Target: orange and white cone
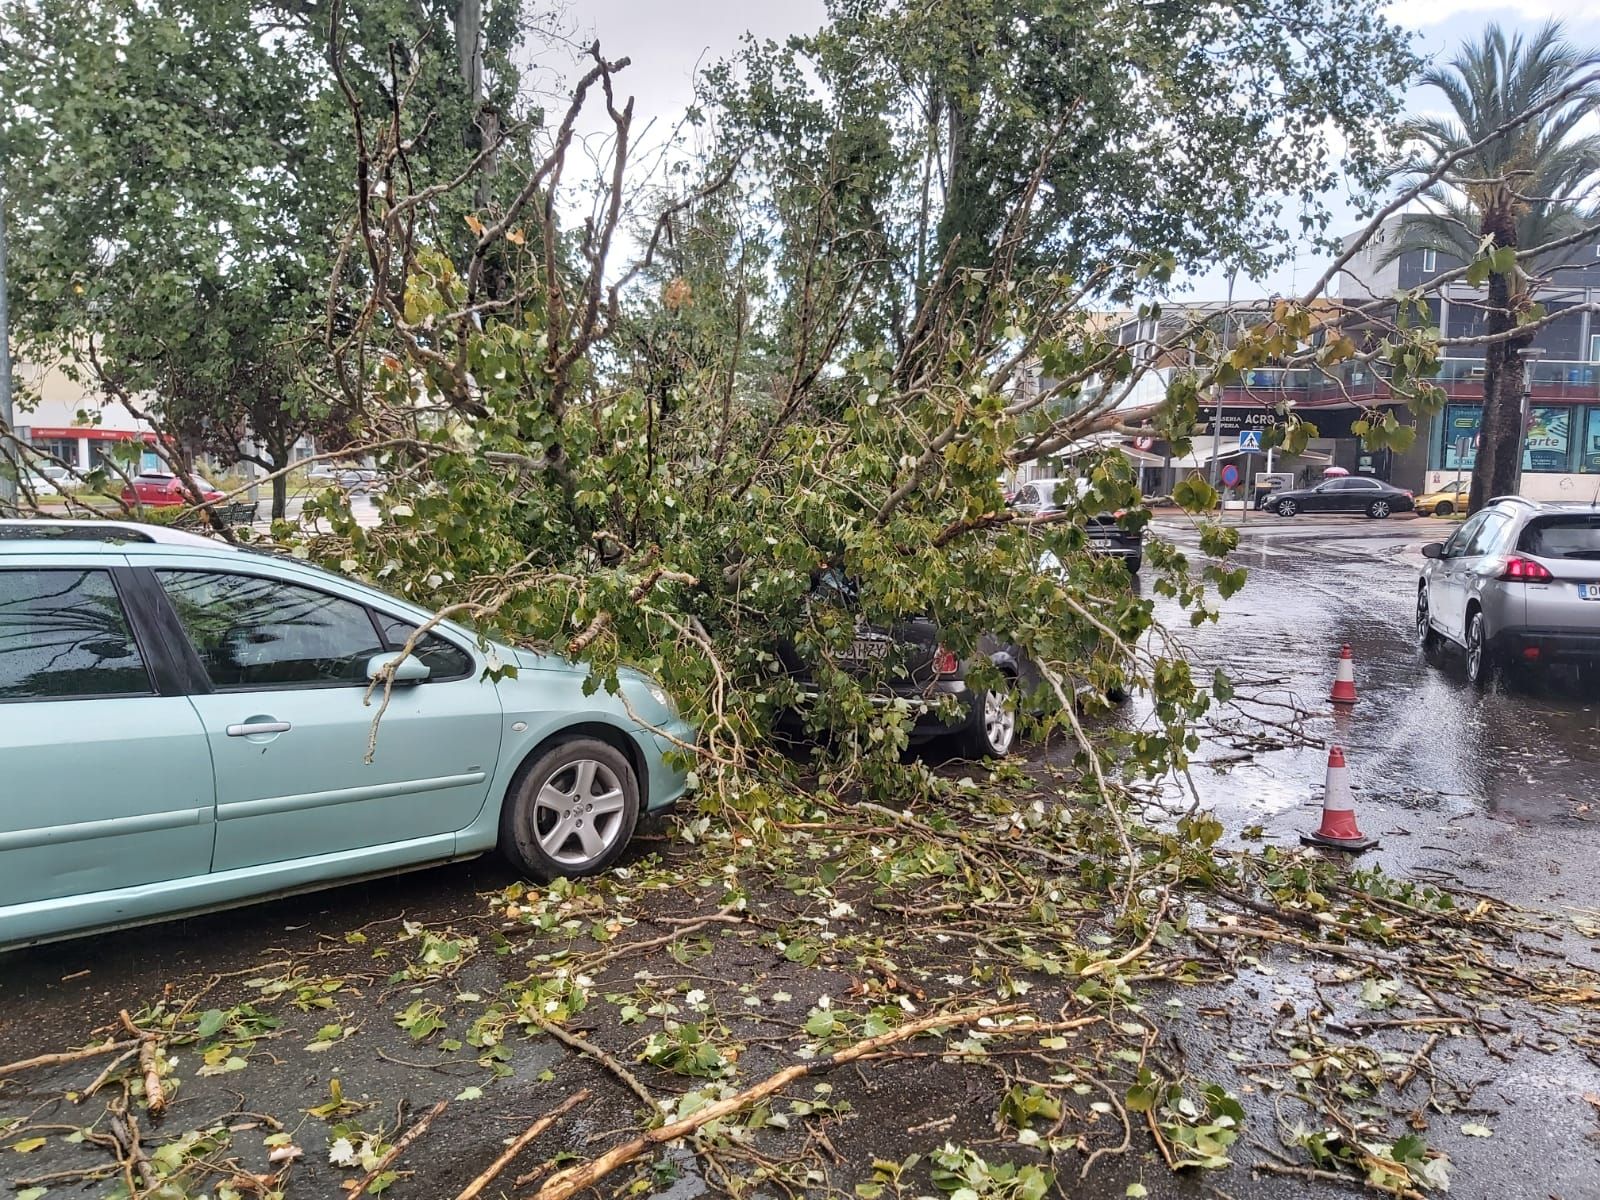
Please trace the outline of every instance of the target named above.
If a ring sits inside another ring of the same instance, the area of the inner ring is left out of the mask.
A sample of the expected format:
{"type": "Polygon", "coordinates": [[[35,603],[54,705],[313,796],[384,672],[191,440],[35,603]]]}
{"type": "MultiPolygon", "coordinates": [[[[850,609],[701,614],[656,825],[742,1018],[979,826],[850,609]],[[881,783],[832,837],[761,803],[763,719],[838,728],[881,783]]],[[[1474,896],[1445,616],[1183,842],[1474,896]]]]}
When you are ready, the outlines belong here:
{"type": "Polygon", "coordinates": [[[1342,748],[1336,745],[1330,747],[1327,769],[1321,824],[1315,832],[1302,835],[1302,843],[1359,852],[1377,846],[1379,840],[1364,835],[1358,828],[1347,767],[1342,748]]]}
{"type": "Polygon", "coordinates": [[[1341,649],[1330,697],[1332,702],[1337,705],[1352,705],[1356,703],[1357,696],[1354,678],[1352,650],[1348,644],[1344,644],[1341,649]]]}

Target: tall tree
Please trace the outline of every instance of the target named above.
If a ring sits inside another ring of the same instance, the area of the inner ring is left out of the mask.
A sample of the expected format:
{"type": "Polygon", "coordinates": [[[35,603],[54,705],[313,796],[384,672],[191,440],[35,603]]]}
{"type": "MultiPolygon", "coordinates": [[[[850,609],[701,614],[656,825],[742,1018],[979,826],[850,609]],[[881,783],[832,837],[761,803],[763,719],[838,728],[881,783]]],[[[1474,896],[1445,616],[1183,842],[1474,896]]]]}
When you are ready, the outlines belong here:
{"type": "Polygon", "coordinates": [[[1561,24],[1551,21],[1526,38],[1490,25],[1478,41],[1466,44],[1445,66],[1428,71],[1422,79],[1448,102],[1452,116],[1415,118],[1400,127],[1401,139],[1421,148],[1409,165],[1412,178],[1432,177],[1450,158],[1454,160],[1424,198],[1428,211],[1406,220],[1401,248],[1432,248],[1468,262],[1484,258],[1488,266],[1485,329],[1492,340],[1486,344],[1480,444],[1472,476],[1469,509],[1475,512],[1488,498],[1514,491],[1523,444],[1521,350],[1531,344],[1535,332],[1521,328],[1532,306],[1532,283],[1561,251],[1530,259],[1517,253],[1553,243],[1596,222],[1595,186],[1600,179],[1600,137],[1584,131],[1584,122],[1600,105],[1600,81],[1584,82],[1600,68],[1600,49],[1580,49],[1565,39],[1561,24]],[[1523,114],[1538,111],[1535,119],[1518,121],[1523,114]]]}
{"type": "MultiPolygon", "coordinates": [[[[123,399],[186,448],[205,448],[227,465],[245,460],[279,471],[301,435],[350,415],[327,356],[312,350],[352,319],[342,308],[364,285],[361,257],[347,252],[356,202],[348,100],[327,69],[333,35],[343,48],[344,81],[366,112],[386,113],[388,93],[402,83],[425,91],[434,121],[405,131],[407,169],[445,177],[465,169],[477,154],[483,123],[517,81],[505,51],[520,31],[496,14],[473,26],[472,82],[447,55],[429,56],[427,74],[412,73],[413,48],[425,40],[450,41],[450,5],[375,0],[350,13],[337,3],[236,0],[0,0],[0,90],[9,106],[0,146],[6,160],[18,246],[13,271],[18,345],[41,361],[61,361],[89,387],[123,399]]],[[[465,244],[465,202],[433,211],[438,242],[465,244]]],[[[287,492],[282,477],[274,481],[272,512],[283,516],[287,492]]]]}

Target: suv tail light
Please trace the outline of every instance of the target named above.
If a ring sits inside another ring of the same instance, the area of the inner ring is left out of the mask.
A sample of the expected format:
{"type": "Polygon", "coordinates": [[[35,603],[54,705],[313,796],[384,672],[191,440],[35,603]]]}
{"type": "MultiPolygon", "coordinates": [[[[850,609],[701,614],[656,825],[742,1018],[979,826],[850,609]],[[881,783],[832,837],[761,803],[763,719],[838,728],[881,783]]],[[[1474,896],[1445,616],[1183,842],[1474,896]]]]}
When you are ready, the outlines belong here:
{"type": "Polygon", "coordinates": [[[1538,582],[1551,582],[1554,577],[1548,569],[1538,562],[1517,556],[1512,556],[1507,560],[1501,573],[1498,578],[1503,581],[1538,582]]]}
{"type": "Polygon", "coordinates": [[[953,675],[959,670],[959,660],[955,652],[941,645],[936,650],[932,660],[933,669],[940,675],[953,675]]]}

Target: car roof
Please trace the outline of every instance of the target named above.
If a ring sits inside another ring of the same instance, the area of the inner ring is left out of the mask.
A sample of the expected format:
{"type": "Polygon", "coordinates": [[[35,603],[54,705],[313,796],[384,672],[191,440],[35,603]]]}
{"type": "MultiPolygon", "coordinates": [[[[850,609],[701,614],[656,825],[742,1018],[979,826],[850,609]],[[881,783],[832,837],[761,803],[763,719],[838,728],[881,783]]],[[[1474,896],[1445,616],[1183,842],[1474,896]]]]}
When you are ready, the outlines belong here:
{"type": "Polygon", "coordinates": [[[36,551],[42,547],[57,547],[70,542],[74,551],[93,552],[97,547],[117,551],[131,543],[154,544],[208,549],[226,553],[238,553],[239,549],[221,541],[191,532],[170,527],[127,521],[34,518],[30,519],[0,519],[0,554],[36,551]]]}

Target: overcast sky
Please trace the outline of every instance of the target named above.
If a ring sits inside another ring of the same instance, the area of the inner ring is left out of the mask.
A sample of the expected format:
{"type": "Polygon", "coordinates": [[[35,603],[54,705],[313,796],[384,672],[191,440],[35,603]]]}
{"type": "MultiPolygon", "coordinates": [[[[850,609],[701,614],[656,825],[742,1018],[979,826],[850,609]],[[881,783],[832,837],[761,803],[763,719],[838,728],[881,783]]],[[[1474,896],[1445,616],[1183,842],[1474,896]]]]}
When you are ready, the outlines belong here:
{"type": "MultiPolygon", "coordinates": [[[[733,53],[742,34],[777,39],[816,28],[824,18],[823,0],[702,0],[686,5],[661,4],[658,0],[585,0],[573,13],[580,38],[598,37],[609,56],[630,55],[626,87],[637,99],[638,117],[654,121],[658,137],[676,124],[692,97],[695,71],[733,53]]],[[[1402,0],[1389,6],[1392,19],[1416,31],[1418,52],[1429,58],[1444,58],[1464,40],[1476,36],[1488,22],[1529,31],[1552,16],[1566,22],[1569,37],[1582,45],[1600,45],[1600,3],[1595,0],[1402,0]]],[[[1308,251],[1268,279],[1238,283],[1238,296],[1294,292],[1295,285],[1308,286],[1326,262],[1308,251]]],[[[1227,281],[1221,271],[1191,281],[1196,295],[1221,297],[1227,281]]],[[[1439,101],[1425,92],[1415,92],[1409,100],[1414,110],[1435,106],[1439,101]]]]}

